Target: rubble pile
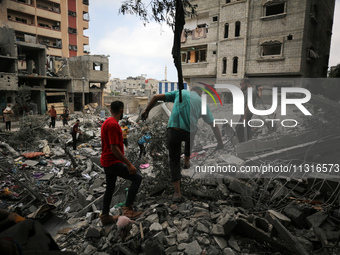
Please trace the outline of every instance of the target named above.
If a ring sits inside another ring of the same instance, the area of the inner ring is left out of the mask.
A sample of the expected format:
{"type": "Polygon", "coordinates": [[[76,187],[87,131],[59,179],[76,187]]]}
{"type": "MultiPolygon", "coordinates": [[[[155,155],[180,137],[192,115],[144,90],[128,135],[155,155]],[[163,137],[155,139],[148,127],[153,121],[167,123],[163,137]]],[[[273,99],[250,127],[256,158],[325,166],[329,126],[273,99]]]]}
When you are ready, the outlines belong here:
{"type": "MultiPolygon", "coordinates": [[[[129,148],[126,152],[127,157],[138,167],[146,163],[147,167],[138,169],[144,178],[135,203],[136,210],[144,211],[142,216],[133,222],[121,223],[126,220],[122,215],[116,224],[103,227],[99,218],[105,186],[105,174],[99,163],[101,150],[99,117],[85,117],[81,127],[84,136],[76,151],[70,150],[71,137],[68,127],[58,127],[54,129],[47,129],[35,118],[35,122],[27,116],[23,121],[19,131],[10,136],[1,136],[0,151],[0,208],[15,212],[26,218],[38,220],[53,237],[61,251],[95,255],[114,254],[184,254],[188,255],[219,254],[339,254],[340,218],[339,182],[322,176],[297,178],[277,175],[265,179],[255,175],[241,179],[236,176],[214,175],[209,179],[207,174],[195,173],[194,169],[183,170],[182,190],[185,201],[178,204],[173,203],[171,197],[173,193],[168,166],[168,156],[166,146],[166,122],[162,119],[156,119],[131,127],[129,137],[129,148]],[[149,132],[152,138],[147,147],[148,155],[140,159],[137,142],[143,132],[149,132]]],[[[218,164],[247,165],[249,158],[237,158],[231,136],[223,149],[217,153],[221,156],[216,156],[210,127],[199,128],[198,141],[192,155],[192,165],[214,165],[218,164]]],[[[118,178],[111,206],[111,215],[120,215],[129,183],[118,178]]],[[[285,165],[293,162],[289,159],[263,160],[257,155],[257,161],[262,164],[285,165]]],[[[81,116],[74,115],[73,120],[81,116]]]]}

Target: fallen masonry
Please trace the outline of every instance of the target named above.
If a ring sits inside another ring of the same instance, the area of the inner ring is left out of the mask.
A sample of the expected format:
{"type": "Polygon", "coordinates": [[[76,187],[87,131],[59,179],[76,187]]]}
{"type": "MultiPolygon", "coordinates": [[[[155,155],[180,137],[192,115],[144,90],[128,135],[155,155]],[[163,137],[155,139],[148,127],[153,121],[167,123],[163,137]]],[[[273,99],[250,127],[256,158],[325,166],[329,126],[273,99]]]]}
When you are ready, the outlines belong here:
{"type": "MultiPolygon", "coordinates": [[[[172,188],[167,160],[166,135],[166,121],[161,118],[156,118],[148,123],[153,139],[148,148],[149,154],[138,161],[139,149],[136,145],[140,131],[146,124],[142,123],[131,128],[129,139],[131,145],[127,151],[127,155],[136,166],[145,165],[140,170],[143,180],[135,205],[137,209],[144,212],[140,218],[128,224],[128,228],[122,227],[121,223],[102,226],[99,217],[106,185],[104,172],[99,161],[101,150],[99,117],[93,115],[88,115],[82,119],[84,135],[79,142],[77,150],[71,150],[71,137],[67,128],[59,127],[52,129],[44,128],[41,122],[36,128],[37,132],[28,131],[27,125],[33,125],[30,119],[22,120],[21,129],[10,136],[0,134],[0,209],[0,237],[11,237],[19,243],[28,254],[91,254],[95,255],[116,254],[184,254],[188,255],[221,254],[340,254],[340,217],[339,180],[321,176],[306,178],[287,177],[279,174],[264,179],[253,175],[247,178],[235,176],[216,175],[212,178],[197,174],[191,169],[183,171],[182,187],[185,200],[179,203],[172,203],[172,188]],[[5,230],[1,228],[3,221],[8,225],[5,230]],[[28,235],[33,228],[36,234],[32,236],[28,235]],[[27,219],[19,222],[19,215],[27,219]]],[[[260,139],[240,145],[236,151],[229,141],[216,158],[209,157],[214,151],[214,147],[208,141],[212,140],[209,133],[203,127],[198,135],[201,144],[193,153],[192,164],[222,164],[245,165],[255,161],[262,155],[265,163],[278,164],[288,164],[287,158],[293,150],[289,139],[276,140],[278,154],[273,158],[274,153],[263,150],[260,139]],[[256,147],[257,156],[250,155],[248,148],[256,147]]],[[[111,206],[111,215],[121,215],[129,183],[118,178],[111,206]]],[[[326,144],[314,145],[308,158],[316,158],[326,144]]],[[[14,244],[0,238],[0,247],[14,247],[14,244]]]]}

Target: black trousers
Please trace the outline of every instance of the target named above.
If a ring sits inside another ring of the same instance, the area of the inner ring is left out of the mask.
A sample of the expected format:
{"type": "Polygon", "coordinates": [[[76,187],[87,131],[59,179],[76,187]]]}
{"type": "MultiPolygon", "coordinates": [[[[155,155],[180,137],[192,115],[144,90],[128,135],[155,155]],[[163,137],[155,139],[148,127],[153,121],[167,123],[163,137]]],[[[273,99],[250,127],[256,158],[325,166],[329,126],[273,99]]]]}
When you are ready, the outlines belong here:
{"type": "Polygon", "coordinates": [[[51,124],[52,128],[55,128],[55,118],[57,117],[51,117],[51,124]]]}
{"type": "Polygon", "coordinates": [[[194,139],[196,132],[190,132],[183,130],[177,130],[170,128],[168,128],[167,133],[169,156],[169,161],[170,169],[172,177],[172,182],[175,182],[181,179],[182,176],[181,173],[180,159],[181,153],[181,147],[183,140],[185,143],[185,148],[184,152],[185,156],[190,156],[191,154],[191,149],[194,144],[194,139]]]}
{"type": "Polygon", "coordinates": [[[68,121],[64,119],[63,122],[63,126],[68,125],[68,121]]]}
{"type": "Polygon", "coordinates": [[[6,130],[12,131],[11,130],[11,121],[6,121],[6,130]]]}
{"type": "Polygon", "coordinates": [[[73,150],[76,150],[77,142],[77,134],[73,134],[72,132],[73,146],[73,150]]]}
{"type": "Polygon", "coordinates": [[[138,142],[138,145],[140,149],[139,159],[141,159],[142,155],[144,155],[145,157],[146,153],[146,152],[144,144],[139,144],[138,142]]]}
{"type": "Polygon", "coordinates": [[[130,175],[130,174],[126,165],[122,163],[117,163],[113,165],[108,167],[103,167],[106,175],[106,190],[104,194],[102,214],[108,214],[110,209],[110,205],[112,200],[112,196],[114,192],[115,188],[116,181],[118,176],[131,181],[131,183],[126,201],[125,206],[131,206],[135,200],[136,196],[142,180],[142,176],[136,174],[130,175]]]}

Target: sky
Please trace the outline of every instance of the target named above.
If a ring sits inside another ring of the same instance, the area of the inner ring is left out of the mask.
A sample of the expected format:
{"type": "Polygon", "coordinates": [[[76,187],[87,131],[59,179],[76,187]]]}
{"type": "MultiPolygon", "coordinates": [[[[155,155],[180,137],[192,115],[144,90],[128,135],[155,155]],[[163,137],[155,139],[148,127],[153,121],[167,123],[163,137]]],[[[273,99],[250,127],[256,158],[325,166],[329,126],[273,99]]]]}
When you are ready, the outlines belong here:
{"type": "MultiPolygon", "coordinates": [[[[89,5],[90,21],[90,28],[83,33],[90,37],[90,50],[91,54],[109,55],[109,71],[112,78],[117,78],[124,79],[129,76],[142,76],[159,80],[165,79],[165,69],[167,66],[167,80],[172,81],[177,81],[177,72],[174,66],[171,53],[173,41],[173,32],[171,28],[165,24],[147,23],[145,27],[143,23],[138,17],[131,15],[123,15],[118,13],[121,2],[120,0],[92,0],[89,5]]],[[[329,66],[337,65],[340,61],[340,0],[336,0],[331,48],[329,66]]]]}

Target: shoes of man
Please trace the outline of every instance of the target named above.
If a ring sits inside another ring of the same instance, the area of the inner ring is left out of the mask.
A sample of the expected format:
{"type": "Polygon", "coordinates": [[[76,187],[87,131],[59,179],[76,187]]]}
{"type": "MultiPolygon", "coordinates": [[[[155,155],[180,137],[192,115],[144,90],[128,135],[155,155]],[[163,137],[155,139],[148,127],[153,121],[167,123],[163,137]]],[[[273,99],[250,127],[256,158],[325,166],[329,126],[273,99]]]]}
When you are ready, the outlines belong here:
{"type": "Polygon", "coordinates": [[[100,217],[100,219],[102,223],[104,226],[110,224],[111,224],[117,221],[119,217],[118,215],[116,216],[112,216],[108,214],[101,214],[100,217]]]}
{"type": "Polygon", "coordinates": [[[123,216],[125,216],[131,219],[136,219],[143,213],[141,212],[137,212],[132,209],[132,206],[128,207],[124,207],[122,208],[123,210],[123,216]]]}

